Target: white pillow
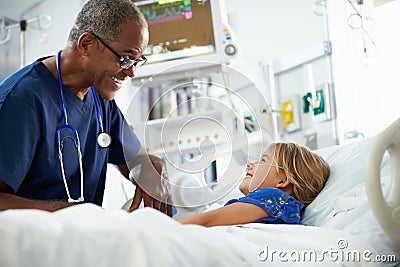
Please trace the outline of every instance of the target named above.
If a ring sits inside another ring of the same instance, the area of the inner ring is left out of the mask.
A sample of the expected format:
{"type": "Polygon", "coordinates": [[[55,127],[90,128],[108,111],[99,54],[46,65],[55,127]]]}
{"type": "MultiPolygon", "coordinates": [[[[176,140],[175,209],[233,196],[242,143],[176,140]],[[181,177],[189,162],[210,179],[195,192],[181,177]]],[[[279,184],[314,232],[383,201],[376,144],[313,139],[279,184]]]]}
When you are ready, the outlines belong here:
{"type": "MultiPolygon", "coordinates": [[[[315,151],[318,154],[325,158],[330,166],[331,170],[331,174],[324,188],[313,202],[307,206],[303,214],[302,220],[302,224],[322,227],[341,230],[359,237],[365,240],[382,253],[387,253],[400,250],[398,248],[394,248],[389,239],[375,218],[369,205],[365,190],[365,169],[370,147],[375,138],[371,138],[346,145],[338,145],[315,151]]],[[[381,166],[381,183],[384,196],[387,196],[391,183],[391,167],[389,155],[385,154],[381,166]]]]}
{"type": "Polygon", "coordinates": [[[337,199],[353,194],[348,191],[352,191],[358,186],[364,183],[365,175],[364,175],[366,163],[370,145],[374,138],[370,138],[368,139],[346,145],[337,145],[315,151],[316,153],[320,155],[327,161],[330,166],[331,172],[330,176],[324,188],[313,202],[308,205],[303,215],[302,223],[308,225],[321,226],[328,217],[333,217],[335,208],[334,204],[337,199]]]}

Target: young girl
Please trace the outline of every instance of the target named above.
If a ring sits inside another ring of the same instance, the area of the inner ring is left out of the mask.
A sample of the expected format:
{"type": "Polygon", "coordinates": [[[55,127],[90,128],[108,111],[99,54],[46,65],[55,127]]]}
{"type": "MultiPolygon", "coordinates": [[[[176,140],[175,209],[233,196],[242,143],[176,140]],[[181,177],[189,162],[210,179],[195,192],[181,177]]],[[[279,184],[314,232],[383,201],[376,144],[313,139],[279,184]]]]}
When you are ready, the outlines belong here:
{"type": "Polygon", "coordinates": [[[227,225],[241,224],[254,222],[265,223],[278,223],[299,224],[301,211],[305,204],[311,203],[322,189],[330,173],[329,167],[323,158],[315,154],[305,147],[299,145],[294,143],[275,143],[270,146],[257,162],[247,163],[247,172],[245,177],[239,188],[245,197],[231,200],[225,204],[225,206],[218,209],[199,214],[193,215],[179,221],[184,224],[197,224],[206,226],[227,225]]]}

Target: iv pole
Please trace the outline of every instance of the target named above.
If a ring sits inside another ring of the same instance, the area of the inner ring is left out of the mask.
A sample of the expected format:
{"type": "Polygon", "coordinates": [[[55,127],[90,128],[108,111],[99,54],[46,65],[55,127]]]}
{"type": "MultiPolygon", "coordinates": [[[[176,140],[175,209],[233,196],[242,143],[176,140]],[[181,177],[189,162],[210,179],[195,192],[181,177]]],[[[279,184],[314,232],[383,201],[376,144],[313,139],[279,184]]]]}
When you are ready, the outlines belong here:
{"type": "MultiPolygon", "coordinates": [[[[27,27],[29,24],[37,22],[40,30],[47,30],[51,25],[51,16],[49,15],[44,15],[42,16],[37,16],[37,17],[26,20],[22,20],[6,26],[0,28],[0,33],[7,31],[7,35],[5,39],[1,40],[0,39],[0,44],[4,44],[10,39],[10,35],[11,29],[20,27],[20,65],[21,67],[25,66],[26,62],[26,33],[27,27]],[[46,27],[42,27],[40,20],[41,20],[44,19],[48,21],[48,26],[46,27]]],[[[6,18],[4,17],[0,17],[1,21],[2,19],[2,24],[5,24],[6,18]]]]}

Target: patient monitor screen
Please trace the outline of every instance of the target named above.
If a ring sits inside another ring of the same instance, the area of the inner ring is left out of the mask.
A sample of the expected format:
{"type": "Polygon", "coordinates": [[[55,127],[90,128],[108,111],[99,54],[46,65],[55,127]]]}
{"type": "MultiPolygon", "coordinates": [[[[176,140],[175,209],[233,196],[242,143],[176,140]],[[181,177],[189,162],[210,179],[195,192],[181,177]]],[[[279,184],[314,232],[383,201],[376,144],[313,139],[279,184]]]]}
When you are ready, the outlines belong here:
{"type": "Polygon", "coordinates": [[[145,16],[149,25],[150,39],[145,54],[148,59],[147,63],[153,63],[196,56],[214,53],[216,52],[212,20],[210,0],[165,0],[163,1],[145,1],[136,3],[145,16]]]}

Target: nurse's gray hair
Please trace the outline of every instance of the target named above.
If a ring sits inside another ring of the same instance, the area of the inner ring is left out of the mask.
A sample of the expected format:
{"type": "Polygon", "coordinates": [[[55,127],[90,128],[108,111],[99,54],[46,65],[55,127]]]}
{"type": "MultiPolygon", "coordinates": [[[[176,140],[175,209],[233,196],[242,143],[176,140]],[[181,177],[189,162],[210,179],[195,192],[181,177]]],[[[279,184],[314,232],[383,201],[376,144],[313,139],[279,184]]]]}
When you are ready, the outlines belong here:
{"type": "Polygon", "coordinates": [[[115,41],[118,39],[122,29],[123,24],[128,21],[132,21],[137,24],[146,27],[148,27],[145,17],[141,12],[134,4],[132,0],[90,0],[85,3],[83,7],[76,17],[75,22],[69,34],[68,41],[69,45],[77,43],[81,35],[86,32],[92,32],[102,37],[106,41],[110,42],[115,41]]]}

